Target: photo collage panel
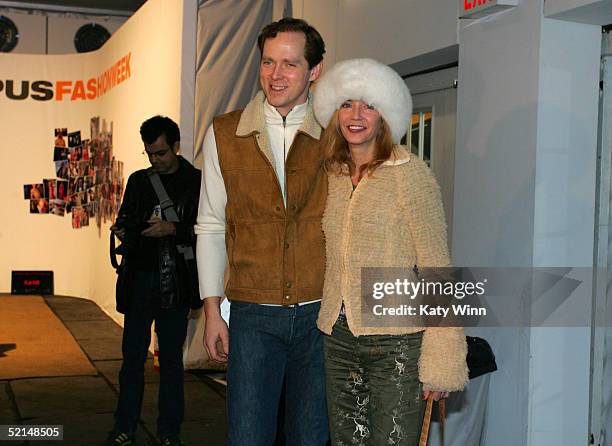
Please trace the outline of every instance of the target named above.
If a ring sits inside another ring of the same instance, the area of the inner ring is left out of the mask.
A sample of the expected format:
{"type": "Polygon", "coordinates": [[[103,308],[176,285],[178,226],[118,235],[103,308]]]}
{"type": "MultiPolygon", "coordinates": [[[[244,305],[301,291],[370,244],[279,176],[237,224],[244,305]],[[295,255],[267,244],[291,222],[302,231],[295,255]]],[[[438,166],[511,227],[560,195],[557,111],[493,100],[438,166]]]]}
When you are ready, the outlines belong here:
{"type": "Polygon", "coordinates": [[[115,159],[112,146],[113,124],[94,116],[90,121],[90,139],[83,139],[80,130],[69,132],[67,128],[56,128],[53,135],[54,139],[53,156],[56,178],[43,179],[42,183],[24,184],[24,199],[30,200],[30,213],[49,214],[63,216],[67,213],[72,213],[72,228],[78,229],[89,225],[90,219],[95,219],[97,227],[101,228],[102,222],[115,221],[124,187],[123,163],[115,159]]]}

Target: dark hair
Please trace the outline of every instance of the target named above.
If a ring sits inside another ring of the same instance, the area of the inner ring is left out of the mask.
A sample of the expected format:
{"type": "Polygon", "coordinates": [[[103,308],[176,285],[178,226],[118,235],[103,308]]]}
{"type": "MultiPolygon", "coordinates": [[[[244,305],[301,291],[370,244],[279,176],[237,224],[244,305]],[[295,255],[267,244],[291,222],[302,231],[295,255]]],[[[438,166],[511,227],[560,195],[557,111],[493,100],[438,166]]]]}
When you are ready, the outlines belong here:
{"type": "Polygon", "coordinates": [[[142,141],[146,144],[152,144],[162,135],[164,135],[167,143],[170,148],[173,148],[174,144],[180,140],[180,131],[178,125],[171,119],[165,116],[157,115],[143,122],[140,128],[140,133],[142,141]]]}
{"type": "Polygon", "coordinates": [[[270,38],[275,38],[279,32],[300,32],[305,35],[306,41],[304,51],[304,55],[309,65],[309,69],[311,69],[322,61],[325,50],[325,45],[323,39],[317,30],[302,19],[290,18],[284,18],[276,22],[273,22],[264,27],[259,36],[257,43],[262,56],[265,41],[270,38]]]}
{"type": "MultiPolygon", "coordinates": [[[[357,168],[350,155],[348,144],[339,127],[338,116],[338,110],[336,110],[332,116],[328,125],[323,131],[321,138],[321,143],[325,149],[325,156],[324,165],[326,170],[338,175],[342,175],[348,173],[350,177],[354,174],[357,168]]],[[[393,153],[394,145],[392,134],[389,126],[381,116],[381,125],[376,138],[376,146],[374,156],[372,160],[364,165],[360,166],[358,174],[360,179],[366,171],[370,176],[385,161],[391,158],[393,153]]]]}

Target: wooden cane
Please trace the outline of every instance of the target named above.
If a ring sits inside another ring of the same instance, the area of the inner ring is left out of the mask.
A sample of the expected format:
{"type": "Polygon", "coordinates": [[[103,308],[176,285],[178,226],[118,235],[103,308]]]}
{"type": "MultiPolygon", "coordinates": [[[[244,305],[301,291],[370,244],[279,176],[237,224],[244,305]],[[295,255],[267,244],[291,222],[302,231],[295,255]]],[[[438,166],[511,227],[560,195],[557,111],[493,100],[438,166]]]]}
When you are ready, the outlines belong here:
{"type": "Polygon", "coordinates": [[[426,446],[427,444],[431,419],[433,404],[433,398],[432,393],[430,393],[427,400],[426,406],[421,432],[419,443],[419,446],[426,446]]]}
{"type": "MultiPolygon", "coordinates": [[[[419,442],[419,446],[427,446],[428,437],[430,428],[433,405],[434,400],[431,392],[427,400],[425,412],[422,425],[420,438],[419,442]]],[[[445,400],[441,398],[438,402],[439,408],[439,418],[440,430],[441,446],[445,445],[444,444],[444,430],[445,408],[445,400]]]]}

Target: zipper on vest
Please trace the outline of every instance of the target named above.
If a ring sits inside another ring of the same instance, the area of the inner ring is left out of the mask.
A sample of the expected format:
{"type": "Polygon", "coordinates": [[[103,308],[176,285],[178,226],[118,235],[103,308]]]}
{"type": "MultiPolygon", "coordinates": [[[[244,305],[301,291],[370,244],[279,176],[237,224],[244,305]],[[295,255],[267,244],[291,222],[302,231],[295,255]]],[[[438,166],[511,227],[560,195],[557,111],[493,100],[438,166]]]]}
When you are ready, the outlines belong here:
{"type": "Polygon", "coordinates": [[[284,180],[283,183],[283,189],[282,193],[284,202],[287,208],[287,168],[286,161],[287,157],[286,150],[286,116],[282,116],[283,124],[283,170],[284,168],[283,175],[284,180]]]}

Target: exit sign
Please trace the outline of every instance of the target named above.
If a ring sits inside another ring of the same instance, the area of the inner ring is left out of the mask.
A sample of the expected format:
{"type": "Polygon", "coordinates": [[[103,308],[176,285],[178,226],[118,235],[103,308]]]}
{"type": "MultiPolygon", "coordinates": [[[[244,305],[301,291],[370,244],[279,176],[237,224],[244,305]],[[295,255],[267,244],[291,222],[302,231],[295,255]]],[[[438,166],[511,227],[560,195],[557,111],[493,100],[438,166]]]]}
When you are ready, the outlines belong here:
{"type": "Polygon", "coordinates": [[[517,6],[519,0],[459,0],[459,18],[478,18],[506,9],[517,6]]]}

